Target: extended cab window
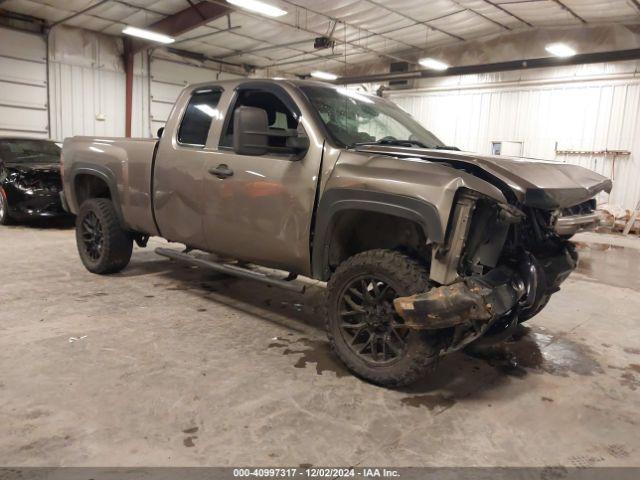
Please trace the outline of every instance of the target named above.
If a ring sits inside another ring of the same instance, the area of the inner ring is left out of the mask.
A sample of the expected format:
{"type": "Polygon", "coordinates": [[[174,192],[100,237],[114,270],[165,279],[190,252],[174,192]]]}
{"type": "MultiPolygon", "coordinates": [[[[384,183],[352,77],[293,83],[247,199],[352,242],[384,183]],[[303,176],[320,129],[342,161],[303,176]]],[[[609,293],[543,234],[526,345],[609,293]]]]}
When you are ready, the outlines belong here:
{"type": "MultiPolygon", "coordinates": [[[[227,147],[231,147],[233,140],[233,117],[235,110],[242,106],[249,106],[264,109],[267,113],[269,128],[276,130],[296,129],[298,127],[299,119],[277,96],[272,93],[259,90],[244,90],[239,92],[230,117],[228,121],[226,130],[220,141],[220,146],[227,147]]],[[[269,147],[284,147],[287,139],[283,137],[269,137],[269,147]]]]}
{"type": "Polygon", "coordinates": [[[205,146],[208,134],[213,118],[218,116],[217,106],[222,92],[217,89],[202,89],[194,92],[188,104],[186,111],[179,128],[178,135],[178,141],[183,144],[205,146]]]}

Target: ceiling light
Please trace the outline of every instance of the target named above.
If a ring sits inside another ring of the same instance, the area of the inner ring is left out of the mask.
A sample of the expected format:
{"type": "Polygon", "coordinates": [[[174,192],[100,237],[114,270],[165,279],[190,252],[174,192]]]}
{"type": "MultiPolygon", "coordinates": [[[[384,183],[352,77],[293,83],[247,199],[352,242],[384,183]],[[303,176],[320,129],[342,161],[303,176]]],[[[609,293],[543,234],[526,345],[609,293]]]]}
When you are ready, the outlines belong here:
{"type": "Polygon", "coordinates": [[[448,69],[449,65],[441,61],[437,60],[433,58],[424,58],[419,60],[420,65],[426,68],[434,70],[443,71],[448,69]]]}
{"type": "Polygon", "coordinates": [[[555,56],[564,58],[574,56],[576,52],[573,48],[563,43],[555,43],[547,45],[545,48],[545,50],[555,56]]]}
{"type": "Polygon", "coordinates": [[[274,17],[279,17],[285,15],[287,12],[273,5],[263,2],[259,0],[227,0],[227,3],[237,6],[241,8],[259,13],[267,16],[274,17]]]}
{"type": "Polygon", "coordinates": [[[167,44],[173,43],[175,39],[169,36],[162,34],[130,26],[128,26],[122,30],[122,33],[133,36],[160,43],[167,44]]]}
{"type": "Polygon", "coordinates": [[[313,77],[324,80],[335,81],[338,77],[338,76],[332,73],[325,72],[321,71],[314,71],[309,74],[313,77]]]}

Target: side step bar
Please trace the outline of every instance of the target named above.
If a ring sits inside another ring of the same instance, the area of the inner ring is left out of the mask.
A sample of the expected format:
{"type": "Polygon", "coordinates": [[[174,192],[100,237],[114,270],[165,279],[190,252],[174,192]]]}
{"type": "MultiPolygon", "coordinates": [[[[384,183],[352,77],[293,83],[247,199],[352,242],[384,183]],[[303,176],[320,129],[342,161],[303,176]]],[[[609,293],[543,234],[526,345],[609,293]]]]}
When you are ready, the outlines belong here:
{"type": "Polygon", "coordinates": [[[270,285],[299,293],[304,293],[305,289],[304,285],[285,280],[272,277],[260,272],[232,265],[200,259],[194,257],[185,253],[170,249],[164,248],[156,248],[154,253],[178,261],[208,269],[233,276],[258,281],[270,285]]]}

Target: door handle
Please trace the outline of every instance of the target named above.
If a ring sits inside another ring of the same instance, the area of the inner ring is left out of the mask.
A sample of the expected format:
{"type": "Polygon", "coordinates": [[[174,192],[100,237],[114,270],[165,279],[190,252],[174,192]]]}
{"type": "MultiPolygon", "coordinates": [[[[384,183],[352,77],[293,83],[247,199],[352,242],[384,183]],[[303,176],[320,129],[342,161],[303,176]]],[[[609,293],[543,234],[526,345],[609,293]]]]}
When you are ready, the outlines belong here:
{"type": "Polygon", "coordinates": [[[221,164],[214,168],[210,168],[208,171],[211,175],[217,176],[218,178],[223,179],[230,177],[234,174],[233,170],[232,170],[225,164],[221,164]]]}

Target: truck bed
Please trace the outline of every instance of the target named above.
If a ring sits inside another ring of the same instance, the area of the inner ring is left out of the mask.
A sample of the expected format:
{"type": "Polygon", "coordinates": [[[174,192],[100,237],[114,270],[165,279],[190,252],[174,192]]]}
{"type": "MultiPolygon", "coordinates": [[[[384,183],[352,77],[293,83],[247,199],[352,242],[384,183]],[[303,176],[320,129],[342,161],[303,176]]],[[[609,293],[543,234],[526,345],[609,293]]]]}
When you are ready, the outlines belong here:
{"type": "MultiPolygon", "coordinates": [[[[126,139],[118,138],[77,136],[64,140],[64,183],[69,188],[74,189],[76,184],[75,179],[84,173],[99,174],[109,186],[116,205],[120,207],[123,222],[128,229],[154,236],[158,234],[153,217],[151,192],[153,160],[157,139],[135,138],[126,139]]],[[[77,192],[67,192],[69,207],[74,214],[79,209],[77,192]]]]}

